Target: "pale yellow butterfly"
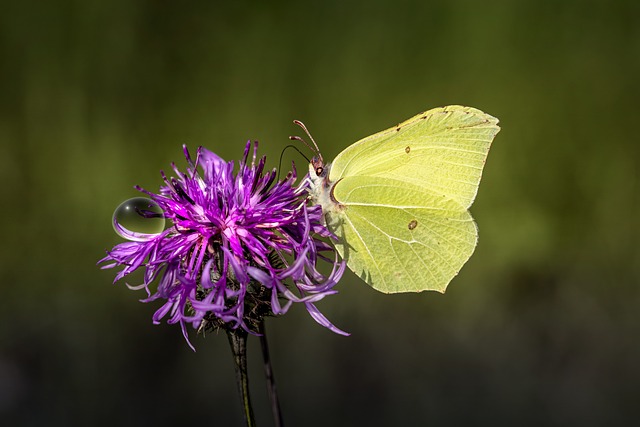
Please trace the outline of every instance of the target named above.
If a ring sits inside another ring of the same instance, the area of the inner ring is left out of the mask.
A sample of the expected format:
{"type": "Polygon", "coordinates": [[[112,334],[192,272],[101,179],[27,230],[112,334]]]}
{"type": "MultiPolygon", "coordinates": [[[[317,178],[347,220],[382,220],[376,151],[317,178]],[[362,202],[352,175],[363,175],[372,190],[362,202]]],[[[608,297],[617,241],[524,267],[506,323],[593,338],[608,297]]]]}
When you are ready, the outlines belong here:
{"type": "Polygon", "coordinates": [[[375,289],[387,293],[433,290],[444,292],[449,283],[473,253],[477,243],[477,227],[468,210],[474,200],[490,146],[499,129],[497,119],[475,108],[454,105],[429,110],[395,126],[354,143],[339,154],[331,164],[325,164],[320,154],[313,158],[309,169],[312,200],[321,205],[329,228],[339,239],[335,246],[349,268],[375,289]]]}

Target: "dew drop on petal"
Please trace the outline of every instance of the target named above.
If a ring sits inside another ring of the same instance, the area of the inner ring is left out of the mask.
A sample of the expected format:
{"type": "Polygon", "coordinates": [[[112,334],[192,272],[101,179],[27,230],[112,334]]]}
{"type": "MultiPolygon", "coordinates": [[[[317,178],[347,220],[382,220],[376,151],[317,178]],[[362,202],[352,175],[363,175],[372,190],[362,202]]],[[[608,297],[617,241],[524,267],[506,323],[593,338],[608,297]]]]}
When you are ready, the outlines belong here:
{"type": "Polygon", "coordinates": [[[162,210],[157,203],[150,199],[142,197],[136,197],[127,200],[119,205],[114,212],[113,217],[113,227],[117,234],[126,239],[134,241],[146,241],[161,233],[165,227],[165,220],[162,210]]]}

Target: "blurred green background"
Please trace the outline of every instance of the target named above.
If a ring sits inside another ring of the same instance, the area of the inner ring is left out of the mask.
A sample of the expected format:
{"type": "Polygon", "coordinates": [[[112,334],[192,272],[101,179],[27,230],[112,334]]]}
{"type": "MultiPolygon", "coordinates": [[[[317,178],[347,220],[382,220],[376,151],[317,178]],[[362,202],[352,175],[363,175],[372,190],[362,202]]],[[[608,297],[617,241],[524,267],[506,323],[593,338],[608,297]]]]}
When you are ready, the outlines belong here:
{"type": "MultiPolygon", "coordinates": [[[[291,120],[304,120],[329,160],[353,141],[390,126],[427,108],[454,103],[475,106],[501,119],[502,130],[493,145],[473,212],[481,230],[478,250],[444,295],[429,293],[387,296],[373,291],[348,272],[339,285],[340,293],[321,302],[320,309],[338,326],[353,334],[345,339],[318,326],[300,306],[267,324],[285,419],[288,426],[493,425],[544,426],[632,425],[638,422],[636,406],[640,391],[640,227],[639,223],[640,5],[637,1],[519,1],[427,0],[276,2],[62,1],[2,3],[0,17],[0,167],[3,234],[0,310],[0,415],[3,425],[46,426],[243,425],[226,336],[192,337],[198,352],[189,350],[176,326],[150,324],[157,305],[137,302],[145,295],[111,283],[115,272],[94,266],[105,250],[122,240],[111,230],[111,213],[120,202],[135,195],[134,183],[155,191],[172,160],[184,168],[181,144],[204,145],[227,159],[239,159],[247,139],[258,139],[273,168],[290,135],[300,133],[291,120]]],[[[256,339],[249,342],[252,393],[259,426],[272,426],[256,339]]],[[[306,172],[305,160],[290,150],[284,157],[306,172]]]]}

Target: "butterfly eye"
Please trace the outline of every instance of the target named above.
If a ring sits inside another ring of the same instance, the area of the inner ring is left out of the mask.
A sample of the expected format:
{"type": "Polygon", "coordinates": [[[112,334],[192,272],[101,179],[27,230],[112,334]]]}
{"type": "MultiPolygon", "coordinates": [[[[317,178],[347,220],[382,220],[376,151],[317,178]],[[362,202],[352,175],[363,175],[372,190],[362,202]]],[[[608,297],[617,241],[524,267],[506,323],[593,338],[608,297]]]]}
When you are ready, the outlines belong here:
{"type": "Polygon", "coordinates": [[[323,167],[319,166],[315,169],[315,171],[317,176],[321,176],[324,170],[323,167]]]}

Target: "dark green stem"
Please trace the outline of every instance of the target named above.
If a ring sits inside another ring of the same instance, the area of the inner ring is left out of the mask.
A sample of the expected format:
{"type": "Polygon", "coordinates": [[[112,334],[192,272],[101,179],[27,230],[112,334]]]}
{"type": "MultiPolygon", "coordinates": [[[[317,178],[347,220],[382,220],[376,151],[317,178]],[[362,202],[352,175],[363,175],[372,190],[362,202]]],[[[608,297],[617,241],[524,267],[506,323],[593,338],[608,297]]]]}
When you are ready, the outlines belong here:
{"type": "Polygon", "coordinates": [[[240,328],[233,330],[228,330],[227,333],[234,359],[236,378],[242,402],[244,416],[247,427],[255,427],[255,423],[254,416],[249,394],[246,348],[247,332],[240,328]]]}
{"type": "Polygon", "coordinates": [[[276,385],[270,360],[269,352],[264,321],[264,318],[259,324],[260,341],[263,355],[265,374],[267,385],[275,427],[283,427],[283,421],[278,398],[276,385]]]}

